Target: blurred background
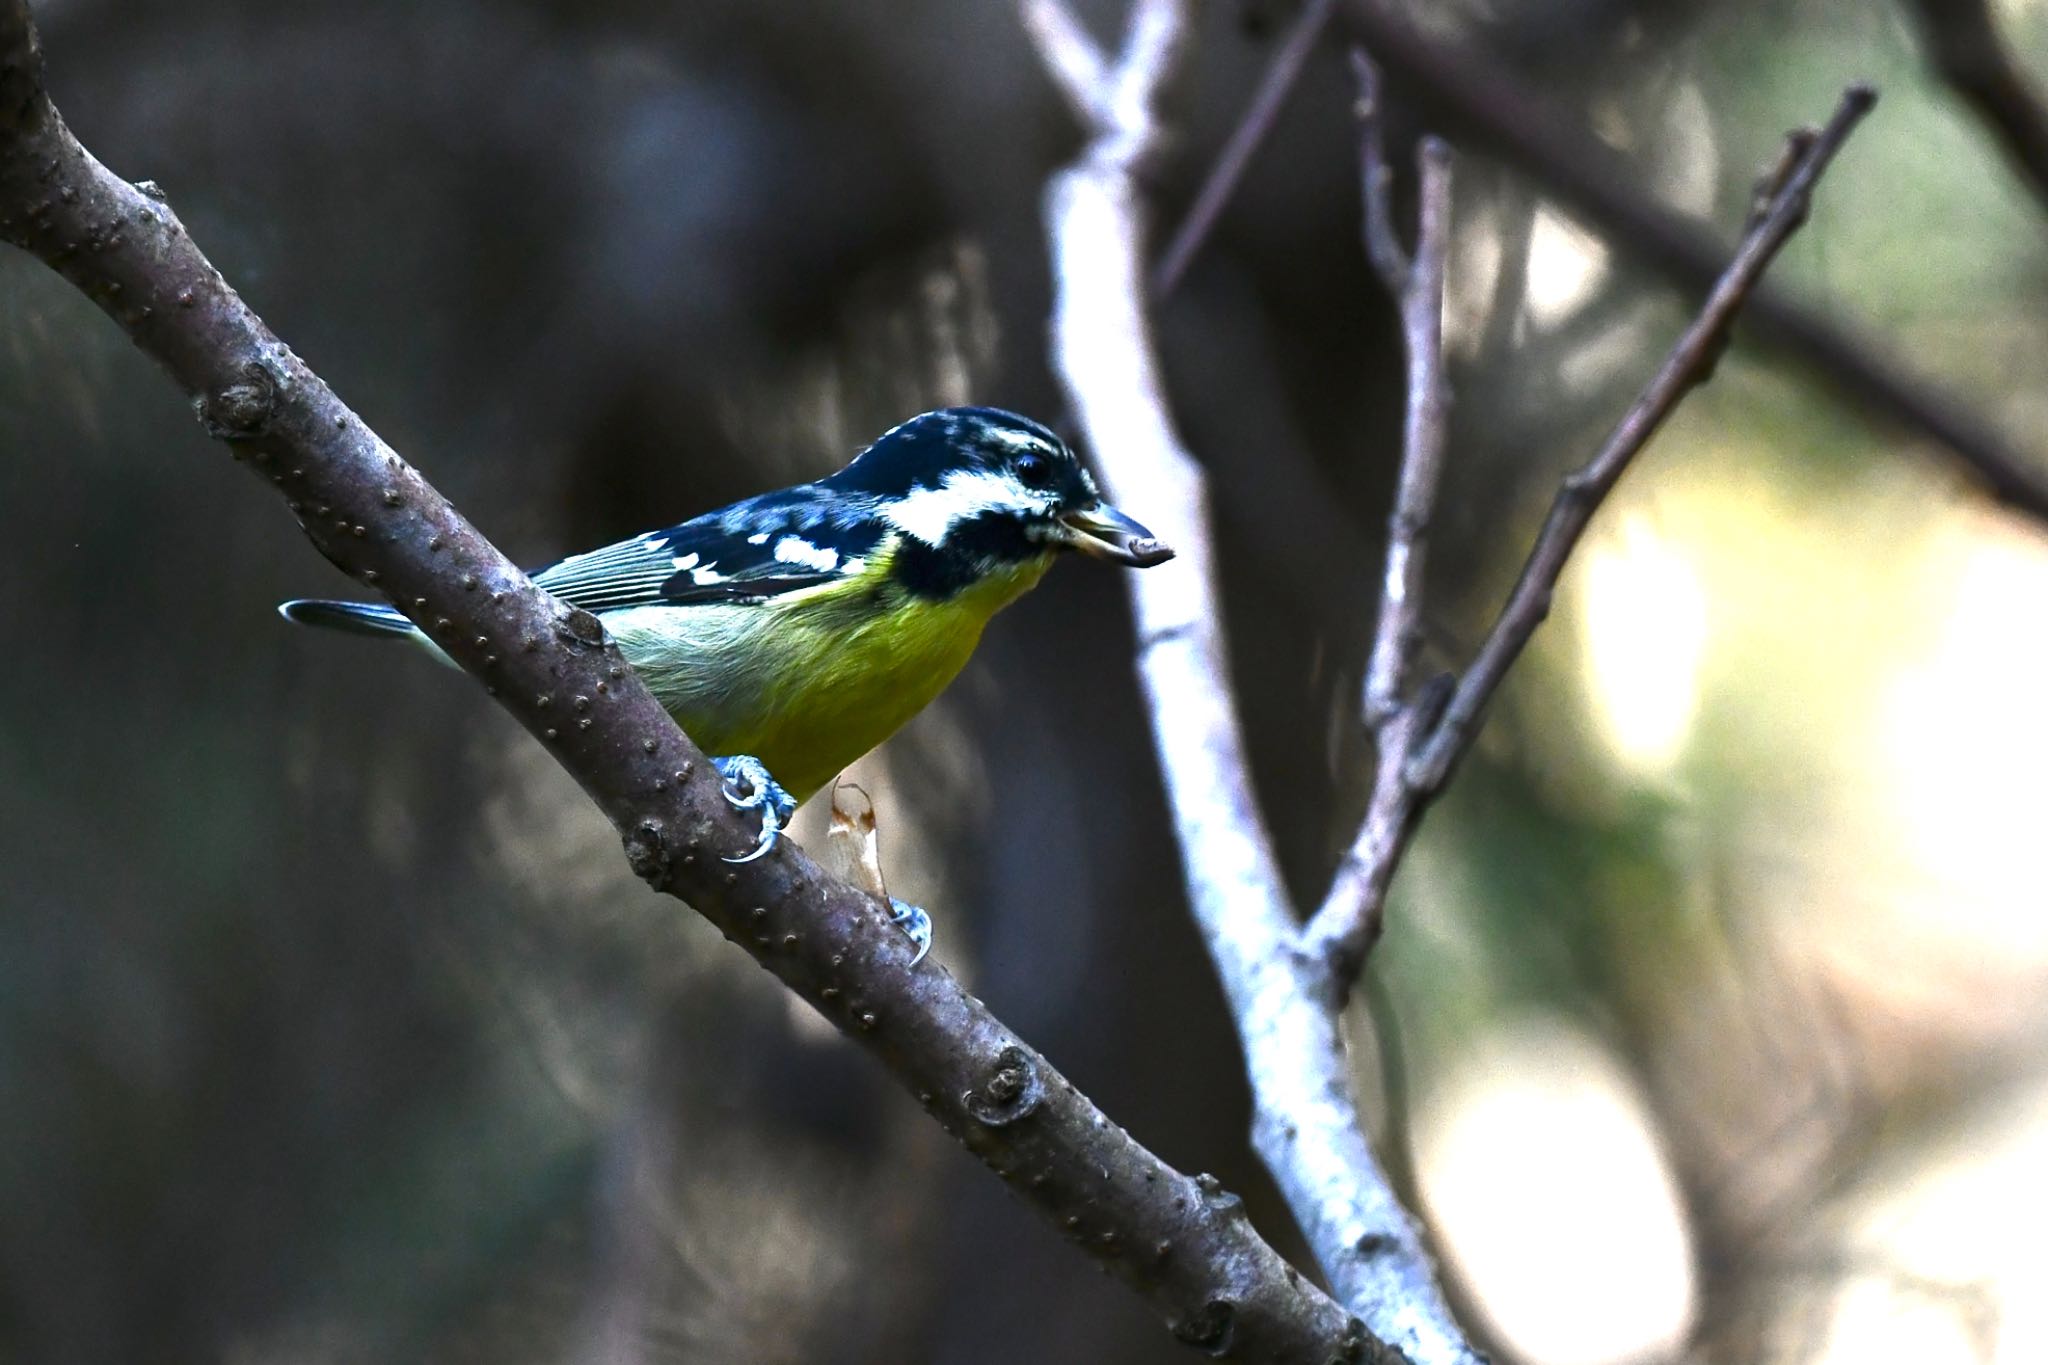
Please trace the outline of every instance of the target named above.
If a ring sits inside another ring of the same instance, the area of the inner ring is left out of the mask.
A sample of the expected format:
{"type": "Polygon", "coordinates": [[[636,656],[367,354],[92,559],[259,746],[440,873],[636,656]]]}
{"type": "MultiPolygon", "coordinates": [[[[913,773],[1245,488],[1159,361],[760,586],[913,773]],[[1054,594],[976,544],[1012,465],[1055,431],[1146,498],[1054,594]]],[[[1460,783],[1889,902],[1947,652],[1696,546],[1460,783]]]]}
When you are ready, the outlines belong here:
{"type": "MultiPolygon", "coordinates": [[[[109,322],[40,264],[0,252],[0,632],[0,1359],[24,1362],[1171,1362],[1186,1358],[1132,1298],[1045,1232],[853,1050],[712,930],[633,879],[609,830],[552,763],[460,677],[366,642],[285,630],[276,600],[348,589],[109,322]]],[[[2036,1361],[2048,1356],[2048,991],[2048,535],[1973,494],[1937,446],[1834,396],[1793,352],[1743,342],[1626,479],[1402,875],[1355,1034],[1388,1156],[1431,1223],[1460,1307],[1501,1361],[2036,1361]]],[[[969,400],[1053,416],[1040,190],[1078,141],[1005,0],[403,1],[43,0],[52,91],[74,128],[120,174],[158,179],[198,241],[276,330],[509,553],[534,564],[832,468],[905,414],[969,400]]],[[[1309,1264],[1253,1158],[1235,1040],[1188,916],[1135,687],[1120,583],[1072,565],[1002,617],[952,692],[853,775],[877,795],[892,890],[935,911],[939,956],[1154,1151],[1245,1193],[1260,1228],[1309,1264]]],[[[1429,32],[1474,73],[1508,70],[1628,167],[1634,194],[1735,235],[1757,169],[1857,76],[1884,90],[1773,276],[2040,458],[2048,458],[2048,216],[1932,68],[1908,8],[1843,0],[1460,0],[1426,7],[1429,32]]],[[[1263,796],[1296,892],[1311,904],[1358,816],[1370,760],[1355,709],[1400,412],[1397,337],[1358,248],[1352,89],[1336,38],[1319,52],[1210,245],[1158,318],[1180,423],[1214,477],[1238,684],[1263,796]]],[[[1587,455],[1682,324],[1688,302],[1523,164],[1461,156],[1448,324],[1457,408],[1433,577],[1429,664],[1457,667],[1489,621],[1560,474],[1587,455]]],[[[1179,216],[1297,9],[1285,0],[1213,0],[1155,189],[1164,219],[1179,216]]],[[[2048,3],[2000,0],[1992,9],[2021,59],[2048,75],[2048,3]]],[[[1395,133],[1417,132],[1395,72],[1395,133]]],[[[1122,4],[1080,7],[1107,35],[1122,4]]]]}

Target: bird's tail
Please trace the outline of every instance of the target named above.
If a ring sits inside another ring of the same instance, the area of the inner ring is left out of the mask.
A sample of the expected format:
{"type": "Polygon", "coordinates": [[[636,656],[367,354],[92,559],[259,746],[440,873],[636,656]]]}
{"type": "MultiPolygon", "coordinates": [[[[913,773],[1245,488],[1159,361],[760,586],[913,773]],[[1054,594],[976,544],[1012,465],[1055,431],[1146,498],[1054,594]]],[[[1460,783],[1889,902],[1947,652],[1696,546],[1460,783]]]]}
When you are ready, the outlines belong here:
{"type": "Polygon", "coordinates": [[[278,610],[285,619],[296,623],[340,630],[363,635],[390,637],[405,637],[414,634],[414,625],[397,610],[387,605],[332,600],[300,599],[282,603],[278,610]]]}

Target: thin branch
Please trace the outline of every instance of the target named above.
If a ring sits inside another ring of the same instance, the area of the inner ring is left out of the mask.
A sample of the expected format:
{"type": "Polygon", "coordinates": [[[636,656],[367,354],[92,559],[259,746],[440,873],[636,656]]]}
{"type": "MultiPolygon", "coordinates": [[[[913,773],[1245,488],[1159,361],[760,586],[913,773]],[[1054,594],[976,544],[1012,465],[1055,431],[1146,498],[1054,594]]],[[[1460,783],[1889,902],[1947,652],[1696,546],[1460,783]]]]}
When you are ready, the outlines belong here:
{"type": "Polygon", "coordinates": [[[1191,907],[1228,999],[1254,1093],[1253,1141],[1340,1299],[1362,1318],[1374,1337],[1418,1365],[1475,1365],[1480,1359],[1448,1311],[1416,1231],[1370,1151],[1346,1052],[1320,968],[1298,950],[1294,913],[1249,782],[1245,742],[1234,710],[1204,475],[1174,430],[1145,310],[1145,207],[1132,173],[1157,133],[1148,114],[1126,126],[1090,125],[1091,145],[1046,188],[1045,209],[1056,287],[1051,343],[1055,365],[1111,489],[1142,487],[1147,511],[1172,535],[1180,557],[1170,574],[1130,575],[1139,671],[1187,879],[1191,907]]]}
{"type": "MultiPolygon", "coordinates": [[[[1368,239],[1385,234],[1381,247],[1389,264],[1403,267],[1388,276],[1401,316],[1407,379],[1403,450],[1396,501],[1390,520],[1381,609],[1369,662],[1364,709],[1367,720],[1377,728],[1399,711],[1421,635],[1422,588],[1429,529],[1444,461],[1447,384],[1444,375],[1442,318],[1450,207],[1450,152],[1442,142],[1426,138],[1417,151],[1420,187],[1418,245],[1412,262],[1403,257],[1392,235],[1387,178],[1366,175],[1367,223],[1379,222],[1379,232],[1368,229],[1368,239]]],[[[1380,140],[1376,115],[1365,114],[1368,170],[1380,140]]]]}
{"type": "Polygon", "coordinates": [[[1280,42],[1253,96],[1211,168],[1188,211],[1173,234],[1152,273],[1150,286],[1154,299],[1162,299],[1175,291],[1237,190],[1250,163],[1267,138],[1294,89],[1309,58],[1335,12],[1337,0],[1309,0],[1280,42]]]}
{"type": "Polygon", "coordinates": [[[1860,85],[1848,89],[1827,126],[1812,138],[1772,200],[1770,210],[1749,231],[1700,312],[1593,459],[1564,480],[1529,557],[1499,617],[1449,701],[1434,732],[1407,766],[1406,779],[1425,800],[1440,789],[1476,732],[1481,715],[1511,665],[1548,613],[1557,580],[1598,505],[1685,394],[1708,377],[1727,343],[1732,324],[1780,249],[1805,219],[1814,184],[1877,98],[1874,89],[1860,85]]]}
{"type": "Polygon", "coordinates": [[[1143,131],[1147,141],[1151,143],[1157,93],[1170,83],[1182,66],[1192,40],[1192,11],[1188,0],[1133,0],[1122,48],[1108,81],[1113,94],[1112,107],[1124,131],[1143,131]]]}
{"type": "MultiPolygon", "coordinates": [[[[1408,422],[1399,495],[1392,523],[1382,606],[1368,672],[1365,715],[1375,734],[1378,760],[1367,815],[1304,935],[1310,952],[1328,963],[1335,991],[1346,991],[1380,935],[1387,893],[1424,809],[1439,793],[1475,734],[1485,706],[1547,612],[1557,579],[1600,502],[1684,395],[1709,376],[1734,321],[1778,251],[1804,221],[1816,181],[1876,97],[1862,86],[1847,91],[1826,130],[1795,132],[1760,187],[1742,242],[1700,313],[1592,462],[1566,479],[1518,583],[1477,655],[1442,707],[1442,720],[1431,719],[1439,699],[1407,697],[1407,670],[1419,621],[1420,564],[1410,561],[1411,546],[1426,545],[1428,503],[1423,501],[1419,528],[1409,522],[1416,485],[1431,492],[1440,473],[1442,421],[1440,274],[1434,314],[1417,307],[1413,297],[1427,252],[1419,248],[1415,265],[1393,285],[1402,303],[1409,378],[1408,422]]],[[[1360,57],[1362,137],[1368,252],[1383,260],[1399,259],[1379,160],[1373,68],[1360,57]]],[[[1430,231],[1429,170],[1425,158],[1422,238],[1426,248],[1430,231]]]]}
{"type": "MultiPolygon", "coordinates": [[[[1727,259],[1726,248],[1693,222],[1658,206],[1634,187],[1631,175],[1616,154],[1558,114],[1541,95],[1514,73],[1473,47],[1451,49],[1423,36],[1386,0],[1343,0],[1342,22],[1397,79],[1404,80],[1432,121],[1472,151],[1489,151],[1525,169],[1601,231],[1615,249],[1643,261],[1687,291],[1708,289],[1727,259]]],[[[1962,468],[1989,496],[2048,525],[2048,465],[2023,455],[1956,396],[1904,369],[1853,328],[1800,304],[1776,288],[1766,287],[1749,303],[1747,328],[1756,339],[1803,360],[1858,412],[1926,434],[1954,455],[1962,468]]]]}
{"type": "Polygon", "coordinates": [[[1363,202],[1363,233],[1367,257],[1387,289],[1400,303],[1411,282],[1411,263],[1395,228],[1391,189],[1392,173],[1385,160],[1384,112],[1377,68],[1362,49],[1354,48],[1350,57],[1359,94],[1355,111],[1360,127],[1361,186],[1363,202]]]}
{"type": "Polygon", "coordinates": [[[1390,176],[1384,162],[1382,116],[1375,68],[1362,51],[1352,54],[1358,84],[1365,249],[1400,309],[1407,380],[1403,448],[1396,498],[1390,518],[1380,604],[1367,670],[1362,713],[1375,738],[1376,766],[1366,817],[1321,906],[1304,933],[1310,954],[1328,964],[1335,992],[1346,993],[1381,931],[1386,896],[1421,808],[1405,775],[1414,748],[1426,734],[1439,698],[1409,696],[1410,675],[1422,635],[1422,605],[1429,530],[1444,463],[1447,387],[1444,375],[1442,319],[1450,208],[1450,151],[1433,137],[1418,148],[1419,199],[1417,246],[1412,260],[1402,248],[1395,231],[1390,176]]]}
{"type": "Polygon", "coordinates": [[[1987,0],[1912,0],[1933,63],[1943,80],[1977,111],[1979,117],[2000,142],[2014,169],[2020,173],[2044,209],[2048,209],[2048,105],[2001,39],[1987,0]]]}
{"type": "Polygon", "coordinates": [[[1055,84],[1077,118],[1085,124],[1091,124],[1108,113],[1101,103],[1108,88],[1106,55],[1069,8],[1058,0],[1022,0],[1019,13],[1055,84]]]}
{"type": "Polygon", "coordinates": [[[1359,1360],[1368,1345],[1351,1316],[1291,1270],[1212,1181],[1179,1174],[1132,1139],[932,961],[912,971],[910,945],[875,899],[825,875],[789,841],[761,861],[731,867],[717,856],[749,847],[755,832],[722,798],[716,773],[655,702],[595,617],[542,593],[257,319],[197,248],[153,185],[131,185],[105,168],[72,136],[43,89],[41,51],[24,0],[0,0],[0,237],[39,256],[95,301],[191,396],[200,419],[251,470],[275,486],[316,546],[345,572],[392,599],[545,746],[615,824],[632,867],[653,887],[686,900],[884,1065],[935,1119],[1004,1179],[1017,1197],[1145,1299],[1181,1340],[1213,1354],[1270,1362],[1359,1360]]]}

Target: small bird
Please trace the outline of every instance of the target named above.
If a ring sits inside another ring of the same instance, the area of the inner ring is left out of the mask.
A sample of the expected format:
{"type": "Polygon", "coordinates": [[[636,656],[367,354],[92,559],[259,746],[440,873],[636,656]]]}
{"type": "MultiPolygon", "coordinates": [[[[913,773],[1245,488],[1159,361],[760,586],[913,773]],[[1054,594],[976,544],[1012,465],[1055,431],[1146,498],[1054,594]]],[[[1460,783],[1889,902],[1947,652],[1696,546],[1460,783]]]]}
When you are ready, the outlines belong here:
{"type": "MultiPolygon", "coordinates": [[[[682,523],[562,560],[531,575],[537,586],[597,615],[656,698],[717,766],[732,805],[761,811],[761,838],[740,863],[767,854],[797,806],[925,707],[964,667],[991,616],[1035,585],[1060,553],[1071,550],[1136,568],[1172,559],[1173,551],[1103,499],[1087,469],[1052,431],[1017,414],[982,406],[925,412],[887,431],[841,471],[821,480],[759,495],[682,523]]],[[[411,640],[447,659],[408,619],[387,604],[297,599],[279,608],[293,622],[411,640]]],[[[924,956],[932,935],[925,911],[893,901],[895,917],[924,956]]]]}

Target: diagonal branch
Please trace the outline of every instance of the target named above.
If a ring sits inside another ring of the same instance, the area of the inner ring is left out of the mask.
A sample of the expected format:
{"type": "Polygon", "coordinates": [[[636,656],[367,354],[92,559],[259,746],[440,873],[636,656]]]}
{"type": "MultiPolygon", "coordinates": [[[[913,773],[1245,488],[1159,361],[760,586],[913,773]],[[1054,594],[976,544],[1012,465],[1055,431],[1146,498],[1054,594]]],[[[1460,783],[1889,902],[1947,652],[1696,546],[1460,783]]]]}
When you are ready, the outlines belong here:
{"type": "Polygon", "coordinates": [[[1944,81],[1975,109],[1987,128],[1999,138],[2006,155],[2044,208],[2048,208],[2048,110],[2041,93],[2003,43],[1986,0],[1912,0],[1934,65],[1944,81]]]}
{"type": "Polygon", "coordinates": [[[1109,87],[1107,58],[1068,6],[1055,0],[1024,0],[1020,13],[1055,84],[1078,119],[1088,123],[1107,116],[1108,110],[1100,103],[1109,87]]]}
{"type": "Polygon", "coordinates": [[[685,899],[879,1061],[1028,1206],[1146,1300],[1181,1340],[1215,1355],[1269,1362],[1359,1361],[1369,1345],[1350,1315],[1291,1271],[1212,1181],[1175,1172],[1123,1131],[935,963],[911,970],[911,947],[874,898],[826,876],[793,844],[746,866],[727,866],[717,855],[749,847],[754,833],[723,800],[715,773],[632,672],[596,618],[542,593],[268,330],[206,259],[152,184],[132,185],[105,168],[73,137],[44,91],[41,49],[24,0],[0,0],[0,238],[35,254],[88,295],[188,393],[208,430],[281,495],[317,548],[346,572],[391,598],[544,745],[615,824],[634,870],[658,890],[685,899]]]}
{"type": "MultiPolygon", "coordinates": [[[[1411,87],[1426,113],[1471,151],[1489,151],[1525,169],[1604,233],[1610,242],[1688,291],[1709,289],[1727,259],[1725,247],[1690,221],[1663,208],[1636,191],[1620,159],[1594,138],[1562,119],[1524,79],[1471,47],[1456,50],[1425,37],[1387,0],[1343,0],[1342,23],[1395,77],[1411,87]]],[[[1759,341],[1782,349],[1804,361],[1857,411],[1925,434],[1948,450],[1984,493],[2043,524],[2048,524],[2048,466],[2020,452],[1955,396],[1903,368],[1850,325],[1803,306],[1778,289],[1760,289],[1748,308],[1749,327],[1759,341]]]]}
{"type": "Polygon", "coordinates": [[[1309,0],[1280,43],[1258,87],[1201,186],[1191,207],[1162,251],[1149,281],[1154,299],[1167,297],[1176,289],[1241,183],[1244,173],[1270,133],[1335,11],[1337,0],[1309,0]]]}
{"type": "Polygon", "coordinates": [[[1245,745],[1233,705],[1205,477],[1173,427],[1144,306],[1146,213],[1133,173],[1157,135],[1150,113],[1125,110],[1126,125],[1090,124],[1090,146],[1047,186],[1045,208],[1056,287],[1051,340],[1054,363],[1111,488],[1143,486],[1145,505],[1173,537],[1180,557],[1170,573],[1134,576],[1129,585],[1138,638],[1138,665],[1194,913],[1236,1022],[1254,1097],[1253,1141],[1336,1292],[1376,1337],[1417,1365],[1474,1365],[1481,1360],[1449,1313],[1416,1230],[1368,1147],[1347,1053],[1320,966],[1300,952],[1292,907],[1251,789],[1245,745]]]}

